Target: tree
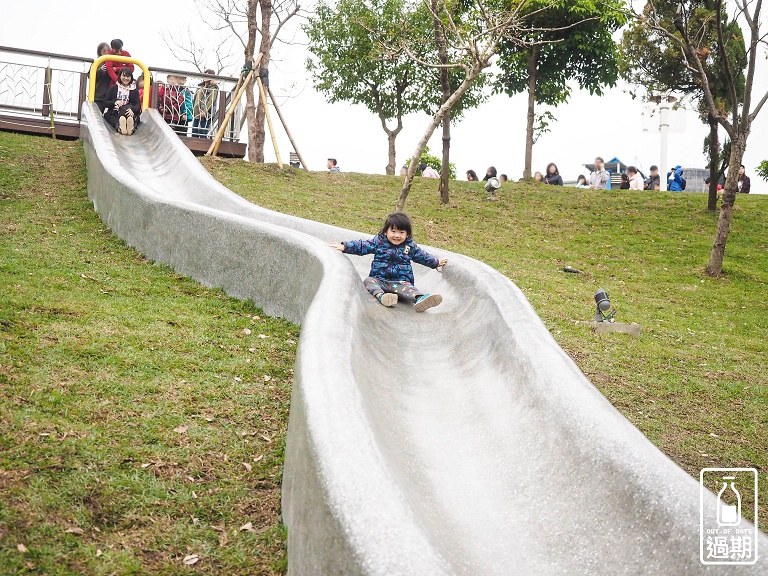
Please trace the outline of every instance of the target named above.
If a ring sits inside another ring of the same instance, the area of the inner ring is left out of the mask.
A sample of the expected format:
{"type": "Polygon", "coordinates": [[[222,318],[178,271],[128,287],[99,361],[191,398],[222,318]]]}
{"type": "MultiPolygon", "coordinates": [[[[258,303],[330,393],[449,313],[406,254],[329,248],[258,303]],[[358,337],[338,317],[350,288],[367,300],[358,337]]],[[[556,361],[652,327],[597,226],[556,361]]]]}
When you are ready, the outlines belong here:
{"type": "MultiPolygon", "coordinates": [[[[725,184],[715,237],[706,270],[710,275],[719,276],[722,272],[724,256],[729,233],[735,199],[738,191],[738,168],[742,163],[752,125],[768,99],[768,91],[753,105],[752,95],[758,58],[764,57],[757,49],[767,44],[761,28],[762,0],[735,0],[736,20],[744,23],[748,31],[746,45],[747,62],[743,96],[739,97],[738,70],[734,69],[727,55],[727,30],[722,18],[716,18],[717,45],[723,62],[724,82],[730,95],[730,101],[734,104],[729,111],[719,107],[707,74],[706,63],[710,54],[697,50],[695,22],[689,18],[681,2],[673,18],[675,29],[674,33],[664,27],[650,1],[650,10],[634,16],[659,33],[676,43],[680,51],[682,60],[689,69],[694,72],[701,85],[704,100],[708,111],[724,129],[730,138],[731,150],[728,173],[725,184]]],[[[718,15],[724,10],[723,0],[716,0],[715,10],[718,15]]]]}
{"type": "Polygon", "coordinates": [[[309,51],[313,57],[307,60],[307,69],[312,75],[315,88],[325,95],[331,103],[344,101],[363,105],[378,117],[388,140],[388,162],[385,174],[394,175],[396,167],[396,139],[403,127],[403,116],[419,110],[425,97],[425,85],[418,80],[413,64],[403,56],[383,59],[379,53],[377,45],[365,26],[386,30],[402,17],[405,6],[403,0],[371,0],[364,2],[353,0],[340,0],[334,7],[324,2],[318,4],[313,17],[309,18],[304,28],[309,40],[309,51]],[[396,123],[392,128],[387,123],[394,119],[396,123]]]}
{"type": "MultiPolygon", "coordinates": [[[[200,17],[213,31],[225,34],[220,46],[225,46],[229,39],[234,39],[243,47],[245,63],[255,60],[255,48],[258,40],[260,51],[263,55],[259,68],[266,71],[272,58],[272,49],[286,28],[289,21],[302,14],[302,10],[300,0],[195,0],[200,17]]],[[[255,162],[264,162],[265,124],[265,104],[260,97],[257,105],[253,82],[246,89],[246,115],[248,122],[248,160],[255,162]]],[[[179,36],[175,38],[171,35],[169,45],[174,43],[176,57],[199,68],[204,54],[209,53],[189,33],[189,38],[179,36]]],[[[225,61],[228,55],[221,47],[213,49],[213,53],[225,61]]]]}
{"type": "MultiPolygon", "coordinates": [[[[708,209],[714,211],[717,207],[717,185],[720,175],[729,162],[720,160],[726,148],[720,148],[718,122],[709,112],[697,74],[680,57],[680,48],[677,42],[649,27],[642,20],[635,20],[625,32],[621,42],[620,74],[629,82],[643,87],[650,92],[674,92],[693,99],[703,122],[708,124],[710,131],[705,141],[706,153],[709,159],[710,179],[708,202],[708,209]]],[[[738,72],[735,79],[738,97],[743,97],[745,79],[743,74],[746,58],[743,35],[735,20],[729,18],[724,6],[718,12],[716,0],[698,0],[686,4],[688,28],[695,31],[693,42],[702,60],[717,107],[725,113],[733,107],[723,61],[723,54],[727,55],[731,69],[738,72]],[[717,30],[718,15],[724,30],[725,50],[719,48],[717,30]]],[[[668,2],[647,5],[645,11],[646,16],[653,10],[657,24],[672,34],[676,33],[674,18],[679,4],[668,2]]]]}
{"type": "Polygon", "coordinates": [[[536,103],[554,106],[567,102],[571,93],[572,81],[592,94],[602,95],[603,86],[615,86],[618,76],[618,51],[611,34],[627,21],[622,11],[624,4],[622,0],[536,0],[526,3],[526,17],[523,33],[528,42],[505,39],[498,46],[500,72],[495,83],[496,92],[506,92],[510,96],[524,92],[528,92],[528,99],[524,177],[531,178],[532,151],[535,140],[536,103]]]}
{"type": "Polygon", "coordinates": [[[765,180],[768,180],[768,160],[763,160],[756,169],[757,172],[759,176],[765,180]]]}
{"type": "MultiPolygon", "coordinates": [[[[315,88],[324,94],[330,102],[349,102],[363,105],[378,117],[388,141],[388,162],[385,173],[392,175],[396,170],[396,139],[403,127],[403,116],[410,113],[425,111],[431,112],[442,104],[441,76],[432,69],[419,66],[405,53],[388,53],[381,50],[376,34],[388,35],[396,32],[401,22],[409,20],[418,31],[421,41],[416,51],[422,58],[427,53],[435,50],[432,15],[426,11],[410,10],[410,6],[403,0],[341,0],[333,6],[322,1],[304,27],[310,42],[309,49],[312,56],[307,62],[307,68],[311,72],[315,88]]],[[[476,105],[482,98],[478,88],[459,102],[457,109],[459,116],[465,107],[476,105]]],[[[448,83],[457,74],[448,75],[448,83]]]]}
{"type": "MultiPolygon", "coordinates": [[[[512,2],[505,0],[480,0],[466,5],[460,16],[454,16],[452,0],[438,0],[437,20],[448,45],[452,47],[448,62],[441,62],[430,54],[423,58],[417,53],[423,43],[418,34],[414,35],[407,19],[399,31],[388,31],[384,33],[370,29],[385,52],[395,55],[404,53],[415,62],[423,66],[437,70],[446,68],[460,72],[461,81],[452,85],[452,92],[437,110],[427,127],[412,156],[402,190],[396,205],[396,210],[402,210],[411,188],[418,160],[432,135],[445,116],[491,65],[501,42],[506,41],[528,47],[546,42],[540,38],[533,38],[523,31],[527,24],[527,19],[539,12],[527,12],[528,5],[536,0],[520,0],[512,2]]],[[[567,28],[583,23],[578,21],[560,28],[567,28]]],[[[550,29],[540,29],[542,35],[550,29]]],[[[541,10],[549,9],[547,4],[541,10]]]]}

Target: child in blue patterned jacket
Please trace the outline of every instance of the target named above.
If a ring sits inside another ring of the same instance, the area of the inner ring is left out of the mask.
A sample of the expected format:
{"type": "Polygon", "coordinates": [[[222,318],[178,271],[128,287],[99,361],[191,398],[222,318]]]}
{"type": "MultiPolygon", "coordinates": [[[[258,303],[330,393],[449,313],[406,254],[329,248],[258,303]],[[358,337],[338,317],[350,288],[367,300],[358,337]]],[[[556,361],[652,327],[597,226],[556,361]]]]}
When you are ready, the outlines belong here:
{"type": "Polygon", "coordinates": [[[441,303],[443,297],[438,294],[424,294],[415,287],[411,261],[415,262],[434,269],[438,269],[447,263],[447,259],[439,259],[420,248],[412,239],[412,225],[410,219],[405,213],[397,212],[389,215],[378,235],[374,239],[351,241],[331,244],[330,246],[344,253],[358,255],[375,254],[369,276],[364,282],[366,288],[383,306],[392,307],[397,303],[399,297],[414,304],[415,312],[422,312],[441,303]]]}

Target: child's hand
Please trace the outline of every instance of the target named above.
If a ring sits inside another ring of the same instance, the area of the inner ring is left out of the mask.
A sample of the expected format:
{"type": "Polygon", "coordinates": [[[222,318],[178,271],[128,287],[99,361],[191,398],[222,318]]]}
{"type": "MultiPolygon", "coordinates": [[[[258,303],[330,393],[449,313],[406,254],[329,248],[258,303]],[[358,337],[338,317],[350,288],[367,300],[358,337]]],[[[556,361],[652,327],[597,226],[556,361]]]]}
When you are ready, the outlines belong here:
{"type": "Polygon", "coordinates": [[[345,247],[343,244],[339,243],[333,243],[329,245],[331,247],[342,252],[344,252],[345,247]]]}
{"type": "Polygon", "coordinates": [[[447,259],[445,258],[441,258],[443,259],[439,259],[437,270],[442,272],[442,268],[447,264],[447,259]]]}

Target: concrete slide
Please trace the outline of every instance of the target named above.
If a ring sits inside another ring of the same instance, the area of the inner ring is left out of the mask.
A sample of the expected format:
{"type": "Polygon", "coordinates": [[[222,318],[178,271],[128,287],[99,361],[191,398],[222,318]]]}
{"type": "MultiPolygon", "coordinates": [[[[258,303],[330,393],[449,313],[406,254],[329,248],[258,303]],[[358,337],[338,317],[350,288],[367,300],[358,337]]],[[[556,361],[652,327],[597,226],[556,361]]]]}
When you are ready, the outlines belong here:
{"type": "MultiPolygon", "coordinates": [[[[83,136],[88,172],[88,192],[96,210],[113,232],[143,254],[207,285],[221,287],[231,295],[252,300],[266,312],[302,324],[286,447],[282,511],[288,530],[289,575],[302,576],[343,575],[426,576],[767,574],[768,564],[762,559],[754,566],[703,566],[699,559],[699,483],[658,450],[598,392],[556,343],[521,292],[505,277],[477,260],[436,249],[427,249],[450,260],[443,273],[414,266],[419,287],[444,295],[443,305],[419,315],[404,303],[391,310],[378,305],[365,291],[360,278],[367,275],[371,258],[347,257],[328,247],[328,242],[372,236],[269,211],[247,202],[215,181],[152,109],[143,113],[141,126],[132,137],[121,136],[107,127],[92,104],[85,103],[83,136]]],[[[761,532],[758,545],[768,554],[768,539],[761,532]]],[[[707,490],[704,504],[713,505],[715,496],[707,490]]]]}

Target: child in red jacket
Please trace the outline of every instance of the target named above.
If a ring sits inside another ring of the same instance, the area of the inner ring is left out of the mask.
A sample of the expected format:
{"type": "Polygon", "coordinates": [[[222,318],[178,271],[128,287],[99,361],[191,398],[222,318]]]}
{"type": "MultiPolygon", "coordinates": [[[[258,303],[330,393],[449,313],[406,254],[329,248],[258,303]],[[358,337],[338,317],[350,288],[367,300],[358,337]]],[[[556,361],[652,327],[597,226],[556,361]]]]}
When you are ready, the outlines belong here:
{"type": "MultiPolygon", "coordinates": [[[[110,87],[111,87],[118,83],[118,72],[124,67],[128,67],[132,73],[134,70],[134,65],[131,63],[125,63],[114,61],[107,61],[106,64],[107,72],[110,78],[110,87]]],[[[130,57],[130,53],[122,49],[123,47],[123,42],[119,39],[113,39],[110,44],[111,46],[111,54],[130,57]]]]}

